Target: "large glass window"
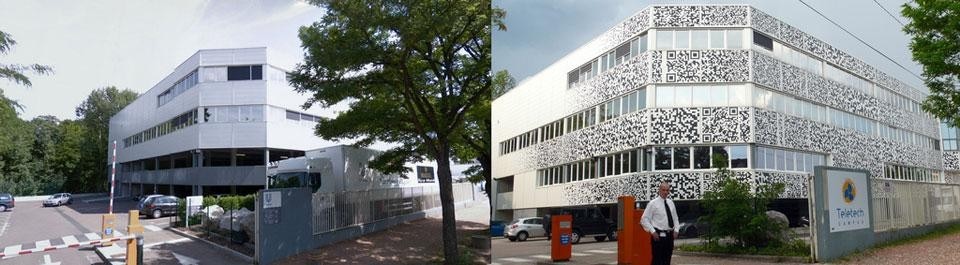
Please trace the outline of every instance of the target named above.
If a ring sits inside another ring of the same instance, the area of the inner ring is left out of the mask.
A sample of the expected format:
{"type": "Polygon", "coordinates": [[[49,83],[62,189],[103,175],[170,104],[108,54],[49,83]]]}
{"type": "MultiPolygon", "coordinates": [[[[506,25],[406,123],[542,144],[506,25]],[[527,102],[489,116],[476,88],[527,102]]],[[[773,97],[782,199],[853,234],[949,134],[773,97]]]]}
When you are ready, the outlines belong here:
{"type": "Polygon", "coordinates": [[[730,158],[731,168],[748,168],[748,146],[739,145],[737,146],[730,146],[730,158]]]}
{"type": "Polygon", "coordinates": [[[673,159],[674,169],[690,169],[690,147],[675,147],[674,150],[673,159]]]}
{"type": "Polygon", "coordinates": [[[672,154],[673,148],[667,147],[655,147],[656,152],[655,163],[655,170],[670,170],[672,167],[672,154]]]}
{"type": "Polygon", "coordinates": [[[725,35],[723,30],[710,30],[709,34],[710,36],[710,47],[708,48],[715,49],[720,49],[724,48],[725,38],[724,40],[724,35],[725,35]]]}
{"type": "Polygon", "coordinates": [[[246,66],[229,66],[227,69],[227,81],[244,80],[262,80],[262,65],[248,65],[246,66]]]}
{"type": "Polygon", "coordinates": [[[708,48],[708,30],[695,30],[691,32],[691,48],[695,50],[703,50],[708,48]]]}
{"type": "Polygon", "coordinates": [[[694,149],[694,169],[705,169],[710,168],[711,159],[710,154],[710,147],[706,146],[695,146],[694,149]]]}
{"type": "Polygon", "coordinates": [[[656,48],[662,50],[667,50],[673,48],[673,31],[669,30],[658,30],[657,35],[656,48]]]}

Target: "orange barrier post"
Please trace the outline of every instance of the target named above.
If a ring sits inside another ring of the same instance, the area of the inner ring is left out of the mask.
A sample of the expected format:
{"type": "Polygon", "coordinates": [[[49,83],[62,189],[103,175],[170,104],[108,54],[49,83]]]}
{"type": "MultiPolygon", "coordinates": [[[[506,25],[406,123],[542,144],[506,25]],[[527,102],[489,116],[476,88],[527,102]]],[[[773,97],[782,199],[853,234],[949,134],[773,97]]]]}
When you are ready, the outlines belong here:
{"type": "Polygon", "coordinates": [[[551,225],[551,257],[552,261],[569,261],[572,253],[572,244],[571,240],[572,230],[572,215],[555,215],[551,217],[552,222],[551,225]]]}
{"type": "MultiPolygon", "coordinates": [[[[128,233],[133,234],[143,234],[143,227],[139,221],[139,210],[130,210],[128,213],[128,224],[127,229],[128,233]]],[[[126,257],[126,265],[133,265],[137,264],[138,257],[141,257],[142,253],[138,253],[137,246],[137,238],[127,240],[126,257]]]]}
{"type": "Polygon", "coordinates": [[[634,264],[641,265],[648,265],[652,263],[652,239],[650,234],[644,230],[640,224],[640,219],[642,216],[644,209],[634,209],[634,215],[636,218],[635,227],[633,236],[635,239],[635,251],[633,257],[634,264]]]}
{"type": "Polygon", "coordinates": [[[637,245],[636,228],[635,224],[639,224],[639,216],[635,214],[635,198],[632,196],[620,196],[618,199],[618,247],[617,262],[622,265],[635,264],[634,257],[638,250],[636,249],[637,245]]]}

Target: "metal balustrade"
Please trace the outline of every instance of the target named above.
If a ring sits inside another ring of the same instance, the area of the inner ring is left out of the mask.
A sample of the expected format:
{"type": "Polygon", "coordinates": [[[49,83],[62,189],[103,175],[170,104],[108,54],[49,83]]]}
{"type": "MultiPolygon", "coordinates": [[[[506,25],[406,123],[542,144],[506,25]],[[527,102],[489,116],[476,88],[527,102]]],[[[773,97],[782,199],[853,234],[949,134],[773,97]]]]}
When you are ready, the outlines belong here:
{"type": "Polygon", "coordinates": [[[873,198],[874,228],[876,232],[936,224],[960,219],[960,185],[956,184],[931,183],[881,179],[873,179],[873,198]]]}
{"type": "MultiPolygon", "coordinates": [[[[352,191],[329,193],[314,193],[312,197],[313,213],[312,228],[315,235],[352,226],[370,223],[390,218],[432,209],[441,206],[438,186],[434,186],[424,187],[392,188],[364,191],[352,191]]],[[[473,185],[469,183],[454,183],[453,188],[454,202],[473,200],[475,195],[473,185]]]]}

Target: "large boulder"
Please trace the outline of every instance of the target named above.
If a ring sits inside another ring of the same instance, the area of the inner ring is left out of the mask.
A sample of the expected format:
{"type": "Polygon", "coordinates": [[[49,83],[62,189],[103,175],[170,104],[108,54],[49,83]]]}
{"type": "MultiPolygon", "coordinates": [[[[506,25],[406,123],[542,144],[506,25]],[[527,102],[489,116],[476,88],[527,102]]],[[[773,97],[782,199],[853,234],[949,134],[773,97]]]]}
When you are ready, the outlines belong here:
{"type": "Polygon", "coordinates": [[[778,239],[783,242],[788,242],[791,238],[789,231],[789,220],[786,215],[780,212],[772,210],[766,211],[767,218],[782,225],[783,229],[779,231],[768,231],[769,238],[774,238],[778,239]]]}
{"type": "Polygon", "coordinates": [[[255,238],[255,228],[256,216],[255,212],[247,210],[246,208],[242,208],[242,209],[238,211],[240,215],[238,218],[241,225],[245,233],[247,234],[248,238],[255,238]]]}
{"type": "Polygon", "coordinates": [[[217,227],[220,220],[224,214],[223,208],[217,205],[211,205],[201,210],[202,213],[203,223],[206,228],[213,228],[217,227]]]}
{"type": "Polygon", "coordinates": [[[241,210],[235,210],[227,211],[224,217],[220,219],[219,224],[219,228],[225,230],[239,231],[243,231],[243,224],[241,220],[250,216],[253,215],[253,212],[244,208],[239,209],[241,210]]]}

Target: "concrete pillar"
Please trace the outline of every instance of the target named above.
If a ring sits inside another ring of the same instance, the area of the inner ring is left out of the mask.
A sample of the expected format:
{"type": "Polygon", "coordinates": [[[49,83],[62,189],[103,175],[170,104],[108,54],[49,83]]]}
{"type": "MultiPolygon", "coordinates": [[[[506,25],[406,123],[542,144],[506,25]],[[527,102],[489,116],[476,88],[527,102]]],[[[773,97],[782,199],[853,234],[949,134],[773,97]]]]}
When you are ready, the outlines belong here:
{"type": "Polygon", "coordinates": [[[236,159],[237,150],[236,148],[232,148],[231,150],[230,157],[231,164],[229,164],[233,167],[237,166],[236,159]]]}

